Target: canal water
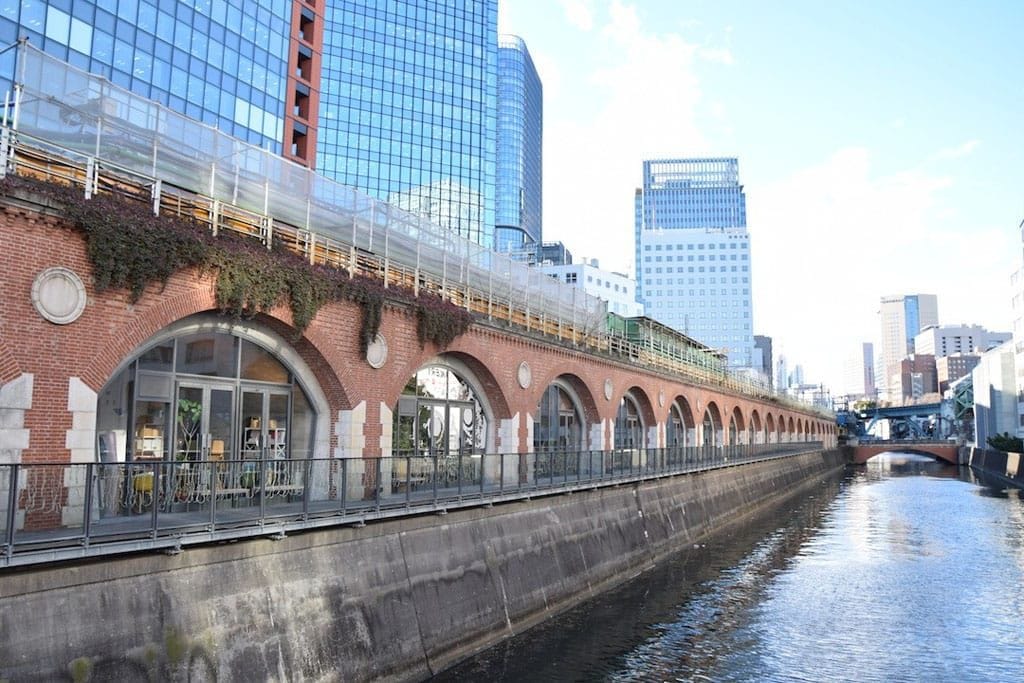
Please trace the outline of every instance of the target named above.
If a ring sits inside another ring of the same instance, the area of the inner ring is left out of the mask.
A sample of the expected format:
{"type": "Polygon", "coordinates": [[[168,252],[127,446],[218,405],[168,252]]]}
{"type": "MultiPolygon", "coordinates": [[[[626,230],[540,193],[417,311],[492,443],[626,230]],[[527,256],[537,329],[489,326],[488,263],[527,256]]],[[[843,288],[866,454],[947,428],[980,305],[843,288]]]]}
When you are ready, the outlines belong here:
{"type": "Polygon", "coordinates": [[[912,456],[892,455],[827,479],[807,496],[774,509],[769,515],[714,542],[692,548],[626,584],[499,645],[434,678],[439,681],[1010,681],[1024,677],[1024,494],[984,483],[968,471],[912,456]]]}

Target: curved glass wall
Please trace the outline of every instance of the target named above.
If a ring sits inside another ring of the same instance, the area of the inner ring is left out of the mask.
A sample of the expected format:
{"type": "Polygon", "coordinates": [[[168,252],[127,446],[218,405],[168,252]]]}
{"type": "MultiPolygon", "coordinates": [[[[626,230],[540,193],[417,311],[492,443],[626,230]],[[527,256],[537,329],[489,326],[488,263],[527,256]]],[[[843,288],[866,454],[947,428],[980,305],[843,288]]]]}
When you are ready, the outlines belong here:
{"type": "Polygon", "coordinates": [[[493,248],[497,87],[497,0],[441,4],[432,0],[396,0],[386,3],[364,0],[327,3],[324,9],[323,60],[316,169],[324,175],[450,229],[480,245],[493,248]]]}
{"type": "Polygon", "coordinates": [[[307,396],[287,367],[268,349],[224,331],[211,331],[183,335],[150,346],[113,377],[100,393],[97,406],[98,462],[139,462],[310,458],[316,415],[307,396]]]}
{"type": "Polygon", "coordinates": [[[539,403],[535,416],[533,439],[534,452],[552,452],[573,453],[582,449],[582,429],[583,421],[579,411],[571,396],[563,387],[553,384],[546,389],[539,403]]]}
{"type": "Polygon", "coordinates": [[[485,452],[487,425],[482,402],[465,380],[446,366],[432,365],[421,369],[411,377],[404,389],[394,413],[393,432],[393,456],[435,456],[481,454],[485,452]]]}
{"type": "Polygon", "coordinates": [[[529,244],[540,244],[542,240],[542,112],[543,104],[542,85],[524,41],[517,36],[503,35],[498,38],[498,101],[496,200],[496,251],[517,251],[529,244]]]}

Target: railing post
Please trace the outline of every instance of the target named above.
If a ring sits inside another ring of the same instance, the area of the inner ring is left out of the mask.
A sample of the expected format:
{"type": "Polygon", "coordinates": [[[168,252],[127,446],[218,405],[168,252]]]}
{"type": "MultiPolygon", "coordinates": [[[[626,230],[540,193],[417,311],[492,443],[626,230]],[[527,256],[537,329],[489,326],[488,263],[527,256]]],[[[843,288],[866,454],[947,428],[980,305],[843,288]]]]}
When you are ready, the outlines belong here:
{"type": "Polygon", "coordinates": [[[410,501],[411,477],[411,456],[406,456],[406,497],[405,495],[406,503],[406,507],[409,507],[410,501]]]}
{"type": "Polygon", "coordinates": [[[376,513],[380,511],[381,496],[382,490],[382,457],[378,457],[374,459],[375,463],[375,480],[374,491],[375,507],[376,513]]]}
{"type": "Polygon", "coordinates": [[[94,463],[85,463],[86,470],[84,499],[83,522],[83,538],[84,546],[88,547],[89,543],[91,523],[91,515],[92,495],[94,470],[93,472],[94,463]]]}
{"type": "Polygon", "coordinates": [[[499,454],[499,495],[503,494],[504,490],[504,461],[505,455],[503,452],[499,454]]]}
{"type": "Polygon", "coordinates": [[[212,460],[208,462],[209,470],[209,477],[210,505],[209,528],[211,532],[215,530],[216,526],[216,511],[218,496],[217,486],[220,478],[217,475],[217,467],[212,460]]]}
{"type": "Polygon", "coordinates": [[[341,457],[340,461],[342,469],[342,479],[341,477],[342,484],[341,491],[340,510],[342,515],[346,515],[347,499],[347,483],[348,473],[347,459],[341,457]]]}
{"type": "Polygon", "coordinates": [[[303,521],[308,519],[310,496],[310,483],[312,476],[312,466],[313,462],[312,457],[307,457],[303,463],[304,474],[303,479],[303,521]]]}
{"type": "Polygon", "coordinates": [[[457,495],[460,500],[462,496],[462,479],[463,455],[461,451],[458,453],[457,470],[457,495]]]}
{"type": "Polygon", "coordinates": [[[433,484],[433,502],[436,507],[438,499],[438,479],[439,475],[438,462],[438,457],[435,452],[432,457],[433,459],[433,474],[432,478],[433,484]]]}
{"type": "MultiPolygon", "coordinates": [[[[153,483],[151,507],[151,526],[150,530],[152,539],[157,537],[158,521],[158,513],[160,493],[163,486],[161,478],[162,463],[151,463],[153,483]]],[[[174,479],[173,473],[174,463],[172,460],[171,465],[172,472],[169,480],[173,485],[174,479]]],[[[128,465],[124,465],[126,476],[130,474],[128,465]]],[[[173,496],[173,491],[164,497],[166,501],[173,496]]]]}
{"type": "Polygon", "coordinates": [[[7,507],[5,518],[6,522],[6,550],[5,554],[9,563],[13,554],[16,518],[17,494],[18,494],[17,487],[19,464],[15,463],[9,465],[9,483],[7,507]]]}

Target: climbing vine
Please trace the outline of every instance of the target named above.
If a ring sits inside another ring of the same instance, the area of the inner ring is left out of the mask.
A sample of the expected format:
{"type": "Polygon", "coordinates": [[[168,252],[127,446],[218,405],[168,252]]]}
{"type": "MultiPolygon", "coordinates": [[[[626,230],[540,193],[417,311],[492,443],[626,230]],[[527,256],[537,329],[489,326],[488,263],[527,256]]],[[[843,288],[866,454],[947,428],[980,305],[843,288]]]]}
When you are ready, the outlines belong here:
{"type": "Polygon", "coordinates": [[[349,300],[360,306],[362,313],[358,342],[363,355],[378,333],[386,298],[411,304],[416,313],[418,340],[423,347],[428,341],[443,349],[468,329],[473,319],[472,314],[432,294],[418,296],[406,289],[393,287],[385,290],[381,282],[327,266],[314,266],[282,246],[269,250],[253,239],[233,234],[211,235],[206,226],[187,218],[153,215],[147,202],[116,194],[102,194],[86,200],[77,188],[8,175],[0,184],[0,192],[6,195],[18,187],[44,196],[67,220],[69,226],[85,235],[96,290],[127,289],[129,301],[135,303],[152,283],[164,286],[176,271],[193,267],[215,274],[215,303],[222,314],[238,319],[252,317],[284,302],[289,306],[298,335],[304,332],[322,306],[330,301],[349,300]]]}

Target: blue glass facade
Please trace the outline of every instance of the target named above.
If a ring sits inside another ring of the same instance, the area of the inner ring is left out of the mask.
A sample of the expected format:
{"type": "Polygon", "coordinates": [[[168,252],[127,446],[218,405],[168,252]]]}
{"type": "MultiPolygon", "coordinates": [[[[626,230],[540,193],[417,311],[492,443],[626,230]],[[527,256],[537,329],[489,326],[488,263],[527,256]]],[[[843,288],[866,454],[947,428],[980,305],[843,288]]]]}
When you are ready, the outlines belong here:
{"type": "Polygon", "coordinates": [[[442,4],[433,0],[394,0],[384,3],[373,0],[335,0],[326,7],[316,167],[322,174],[419,214],[487,247],[494,247],[495,165],[497,94],[497,0],[467,0],[442,4]]]}
{"type": "Polygon", "coordinates": [[[750,367],[753,361],[751,262],[749,236],[746,229],[745,195],[738,176],[738,160],[733,158],[647,160],[643,162],[643,186],[636,191],[634,200],[636,267],[638,300],[644,304],[647,315],[712,347],[725,351],[733,367],[750,367]]]}
{"type": "Polygon", "coordinates": [[[539,245],[542,241],[542,155],[543,99],[542,85],[524,41],[517,36],[507,35],[498,38],[498,108],[496,200],[496,250],[501,251],[519,251],[529,244],[539,245]]]}
{"type": "MultiPolygon", "coordinates": [[[[114,83],[246,141],[280,153],[284,132],[289,37],[292,7],[290,0],[21,0],[0,0],[0,44],[7,46],[23,36],[46,52],[85,70],[101,75],[114,83]]],[[[4,90],[9,90],[14,67],[14,50],[0,58],[0,76],[4,90]]]]}

